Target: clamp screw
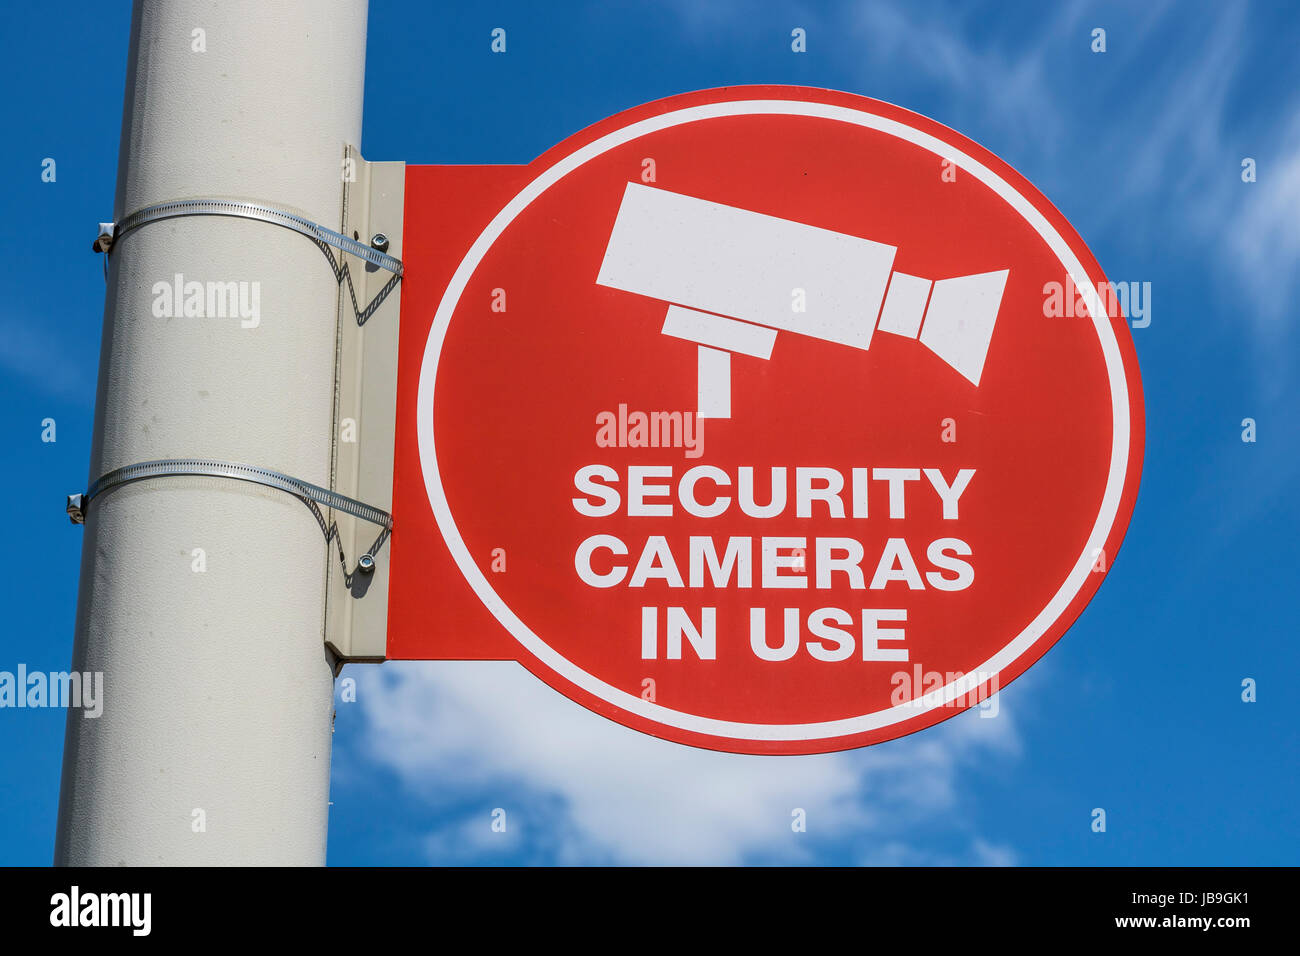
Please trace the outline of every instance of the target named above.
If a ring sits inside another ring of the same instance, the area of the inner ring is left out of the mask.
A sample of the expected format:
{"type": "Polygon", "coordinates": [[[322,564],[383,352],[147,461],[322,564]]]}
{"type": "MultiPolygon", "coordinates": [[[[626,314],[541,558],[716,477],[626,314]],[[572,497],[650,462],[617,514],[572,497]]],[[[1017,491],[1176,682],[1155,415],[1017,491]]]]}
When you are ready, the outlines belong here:
{"type": "Polygon", "coordinates": [[[374,557],[367,552],[362,554],[358,560],[358,569],[365,574],[369,574],[374,571],[376,564],[374,557]]]}
{"type": "Polygon", "coordinates": [[[85,519],[84,495],[80,494],[67,495],[66,511],[72,524],[83,524],[85,519]]]}
{"type": "Polygon", "coordinates": [[[106,253],[110,250],[113,240],[115,225],[113,222],[99,223],[97,238],[92,245],[93,251],[99,253],[106,253]]]}
{"type": "Polygon", "coordinates": [[[389,238],[383,233],[375,233],[371,239],[371,246],[377,250],[385,253],[388,251],[390,244],[389,238]]]}

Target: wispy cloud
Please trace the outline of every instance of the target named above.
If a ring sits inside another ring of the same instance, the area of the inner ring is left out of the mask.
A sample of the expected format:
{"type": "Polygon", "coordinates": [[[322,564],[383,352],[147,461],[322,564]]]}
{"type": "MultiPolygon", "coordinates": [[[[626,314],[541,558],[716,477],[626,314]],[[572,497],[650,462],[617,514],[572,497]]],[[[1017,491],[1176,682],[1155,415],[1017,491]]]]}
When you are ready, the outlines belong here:
{"type": "Polygon", "coordinates": [[[1078,3],[1061,6],[1008,37],[992,26],[1002,22],[995,7],[969,8],[958,18],[949,7],[858,4],[825,17],[851,23],[852,37],[869,52],[854,70],[864,91],[902,85],[943,108],[944,118],[961,126],[996,130],[1001,141],[985,143],[999,153],[1010,148],[1030,164],[1028,172],[1067,208],[1082,212],[1085,238],[1125,249],[1124,281],[1147,279],[1154,270],[1181,271],[1202,290],[1213,283],[1227,300],[1238,299],[1259,365],[1261,389],[1275,396],[1294,371],[1289,351],[1295,335],[1294,306],[1300,287],[1300,89],[1293,84],[1273,87],[1255,55],[1271,24],[1244,4],[1199,8],[1161,2],[1130,10],[1098,11],[1078,3]],[[1093,26],[1109,27],[1107,53],[1097,54],[1094,80],[1081,83],[1078,69],[1060,69],[1060,58],[1086,49],[1093,26]],[[1258,182],[1242,183],[1241,162],[1248,155],[1259,163],[1258,182]]]}
{"type": "Polygon", "coordinates": [[[949,104],[948,121],[959,116],[978,116],[1021,142],[1053,143],[1059,139],[1062,120],[1052,101],[1048,79],[1050,47],[1043,39],[1060,34],[1072,13],[1062,8],[1031,43],[1019,38],[1006,42],[990,36],[984,44],[972,43],[966,30],[950,9],[912,5],[902,8],[873,3],[847,5],[832,18],[854,43],[837,48],[830,54],[845,59],[853,55],[864,92],[910,86],[938,95],[949,104]]]}
{"type": "Polygon", "coordinates": [[[1275,347],[1294,334],[1297,290],[1300,285],[1300,180],[1300,107],[1299,103],[1291,113],[1291,121],[1256,159],[1258,180],[1253,184],[1240,184],[1244,197],[1225,218],[1221,241],[1227,255],[1244,281],[1243,285],[1255,307],[1256,328],[1267,347],[1275,347]]]}

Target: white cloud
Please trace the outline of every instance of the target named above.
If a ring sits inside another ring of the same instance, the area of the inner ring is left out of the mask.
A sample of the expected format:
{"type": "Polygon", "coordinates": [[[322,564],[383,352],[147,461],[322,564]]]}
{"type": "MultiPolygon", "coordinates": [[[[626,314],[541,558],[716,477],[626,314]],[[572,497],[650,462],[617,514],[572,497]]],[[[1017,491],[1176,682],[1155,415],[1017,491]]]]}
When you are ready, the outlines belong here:
{"type": "MultiPolygon", "coordinates": [[[[995,757],[1005,762],[1019,753],[1019,740],[1004,701],[996,719],[968,713],[908,739],[851,753],[783,758],[723,754],[680,746],[631,731],[576,706],[513,663],[494,662],[392,663],[357,670],[364,754],[397,773],[404,786],[429,806],[434,819],[423,845],[431,861],[491,860],[497,852],[525,850],[529,857],[548,862],[733,864],[758,859],[801,861],[828,847],[869,847],[887,831],[895,844],[912,828],[943,822],[960,803],[958,777],[974,764],[995,757]],[[506,834],[491,832],[491,811],[500,806],[508,812],[506,834]],[[808,833],[793,833],[791,812],[798,807],[807,813],[808,833]]],[[[986,862],[988,855],[967,833],[970,862],[986,862]]]]}

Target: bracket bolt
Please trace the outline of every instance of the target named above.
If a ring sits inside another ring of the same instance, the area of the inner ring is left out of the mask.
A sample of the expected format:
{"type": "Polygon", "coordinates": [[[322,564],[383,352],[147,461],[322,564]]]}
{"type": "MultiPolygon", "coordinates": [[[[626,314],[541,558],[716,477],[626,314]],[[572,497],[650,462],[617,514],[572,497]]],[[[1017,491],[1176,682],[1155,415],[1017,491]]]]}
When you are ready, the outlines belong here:
{"type": "Polygon", "coordinates": [[[388,251],[390,244],[389,238],[384,233],[375,233],[371,239],[371,246],[378,251],[386,253],[388,251]]]}
{"type": "Polygon", "coordinates": [[[374,557],[367,552],[362,554],[358,560],[358,569],[365,574],[369,574],[374,571],[376,564],[374,557]]]}
{"type": "Polygon", "coordinates": [[[107,253],[112,245],[115,223],[111,222],[99,223],[97,237],[92,245],[93,251],[97,253],[107,253]]]}

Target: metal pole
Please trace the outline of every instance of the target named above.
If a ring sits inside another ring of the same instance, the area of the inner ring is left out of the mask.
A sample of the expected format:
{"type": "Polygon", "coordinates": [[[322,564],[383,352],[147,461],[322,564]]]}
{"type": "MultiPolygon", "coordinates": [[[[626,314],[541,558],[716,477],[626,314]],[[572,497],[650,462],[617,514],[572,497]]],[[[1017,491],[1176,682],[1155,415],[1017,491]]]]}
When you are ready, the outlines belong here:
{"type": "MultiPolygon", "coordinates": [[[[69,710],[55,856],[57,864],[323,864],[326,846],[334,664],[322,644],[327,551],[321,530],[299,500],[272,488],[219,477],[140,480],[94,499],[84,533],[73,669],[103,673],[104,710],[97,720],[69,710]]],[[[303,236],[271,224],[232,218],[186,217],[148,224],[128,234],[111,252],[90,478],[144,460],[197,457],[248,463],[330,486],[338,286],[320,250],[303,236]],[[220,314],[234,288],[240,313],[220,314]]],[[[225,198],[262,202],[336,229],[341,219],[343,147],[360,144],[366,25],[366,0],[250,0],[220,3],[138,0],[134,8],[114,219],[168,199],[225,198]]]]}

